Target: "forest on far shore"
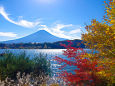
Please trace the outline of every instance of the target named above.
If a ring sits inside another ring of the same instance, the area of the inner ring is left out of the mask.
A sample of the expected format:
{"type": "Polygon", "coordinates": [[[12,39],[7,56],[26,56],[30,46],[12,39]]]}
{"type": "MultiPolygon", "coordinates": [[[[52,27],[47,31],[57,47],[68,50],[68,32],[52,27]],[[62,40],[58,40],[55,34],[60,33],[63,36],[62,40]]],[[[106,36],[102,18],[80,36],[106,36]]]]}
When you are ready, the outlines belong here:
{"type": "MultiPolygon", "coordinates": [[[[66,44],[67,46],[68,42],[67,40],[65,41],[60,41],[52,43],[21,43],[15,44],[17,43],[9,44],[0,43],[0,49],[65,49],[65,47],[60,44],[66,44]]],[[[82,42],[82,40],[77,40],[79,39],[75,40],[70,40],[73,44],[72,43],[72,47],[81,48],[85,48],[85,46],[82,42]]]]}

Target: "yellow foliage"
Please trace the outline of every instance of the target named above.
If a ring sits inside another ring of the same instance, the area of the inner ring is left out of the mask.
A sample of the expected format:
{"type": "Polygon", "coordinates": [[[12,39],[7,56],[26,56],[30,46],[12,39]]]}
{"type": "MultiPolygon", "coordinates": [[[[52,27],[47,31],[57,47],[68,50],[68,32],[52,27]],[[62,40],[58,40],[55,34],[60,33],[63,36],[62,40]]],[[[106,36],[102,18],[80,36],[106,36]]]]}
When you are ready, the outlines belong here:
{"type": "Polygon", "coordinates": [[[91,21],[91,25],[87,25],[86,27],[87,33],[83,34],[82,35],[82,39],[85,43],[85,44],[88,48],[98,50],[99,52],[99,54],[96,54],[92,56],[90,55],[88,55],[88,58],[94,57],[98,57],[96,58],[92,58],[92,60],[93,60],[97,59],[99,63],[98,64],[98,65],[102,65],[104,67],[103,71],[98,72],[97,74],[101,75],[102,77],[106,77],[107,80],[109,80],[108,85],[112,86],[110,85],[113,83],[115,83],[115,0],[109,0],[109,3],[107,3],[105,2],[106,13],[105,14],[103,22],[99,22],[95,20],[93,20],[91,21]]]}

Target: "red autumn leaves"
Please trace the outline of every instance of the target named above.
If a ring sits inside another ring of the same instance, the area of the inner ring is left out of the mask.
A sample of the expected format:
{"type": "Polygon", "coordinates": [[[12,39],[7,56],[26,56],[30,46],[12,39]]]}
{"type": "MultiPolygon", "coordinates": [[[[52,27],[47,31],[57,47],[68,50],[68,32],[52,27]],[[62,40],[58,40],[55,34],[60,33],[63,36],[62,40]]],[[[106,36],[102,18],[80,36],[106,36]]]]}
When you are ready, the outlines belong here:
{"type": "Polygon", "coordinates": [[[71,47],[72,44],[69,40],[69,44],[67,46],[64,44],[60,44],[63,46],[67,48],[64,52],[63,50],[63,56],[64,54],[67,58],[68,59],[64,59],[56,56],[55,59],[59,64],[62,64],[62,66],[58,69],[62,70],[61,74],[59,75],[61,79],[62,77],[64,81],[67,81],[65,82],[69,84],[67,85],[76,85],[80,84],[79,85],[83,83],[85,84],[92,85],[97,82],[99,82],[99,78],[97,77],[96,72],[98,72],[103,69],[102,68],[101,66],[98,66],[98,60],[91,60],[91,59],[86,57],[87,55],[87,53],[81,48],[77,48],[71,47]],[[62,69],[66,67],[69,66],[69,68],[71,72],[69,72],[65,70],[62,69]],[[74,66],[75,68],[73,69],[70,67],[74,66]]]}

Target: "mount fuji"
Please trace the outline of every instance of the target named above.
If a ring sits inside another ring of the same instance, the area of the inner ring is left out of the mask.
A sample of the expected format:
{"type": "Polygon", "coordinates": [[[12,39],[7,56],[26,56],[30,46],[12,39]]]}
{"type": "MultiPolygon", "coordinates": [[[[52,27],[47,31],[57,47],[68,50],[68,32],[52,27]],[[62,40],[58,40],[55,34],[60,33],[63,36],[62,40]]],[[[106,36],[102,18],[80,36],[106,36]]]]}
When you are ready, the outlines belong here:
{"type": "Polygon", "coordinates": [[[0,42],[3,43],[9,44],[14,43],[36,43],[34,42],[41,43],[45,43],[45,42],[49,43],[53,43],[54,42],[68,40],[66,39],[57,37],[51,34],[44,30],[40,30],[40,31],[34,33],[25,37],[13,40],[6,41],[0,42]]]}

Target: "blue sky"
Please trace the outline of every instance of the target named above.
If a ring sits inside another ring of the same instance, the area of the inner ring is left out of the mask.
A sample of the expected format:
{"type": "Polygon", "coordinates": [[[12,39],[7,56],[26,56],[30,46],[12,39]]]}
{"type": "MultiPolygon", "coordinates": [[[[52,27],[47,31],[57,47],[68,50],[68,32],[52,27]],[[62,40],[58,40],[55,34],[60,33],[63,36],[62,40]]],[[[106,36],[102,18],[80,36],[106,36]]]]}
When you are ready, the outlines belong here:
{"type": "Polygon", "coordinates": [[[82,31],[85,32],[85,30],[84,28],[86,24],[90,24],[91,20],[93,19],[97,19],[98,21],[102,21],[105,10],[104,1],[106,0],[0,0],[0,41],[10,40],[20,38],[28,35],[38,31],[39,30],[45,30],[56,36],[64,38],[73,39],[80,39],[82,31]]]}

